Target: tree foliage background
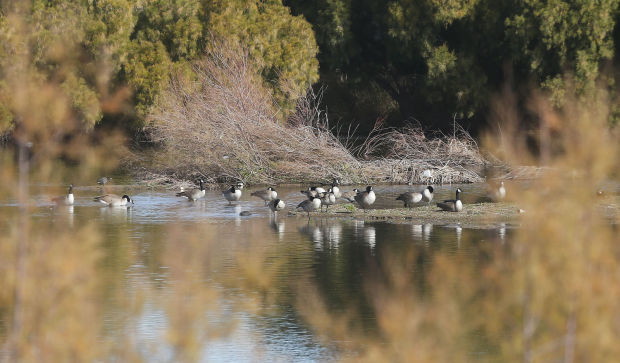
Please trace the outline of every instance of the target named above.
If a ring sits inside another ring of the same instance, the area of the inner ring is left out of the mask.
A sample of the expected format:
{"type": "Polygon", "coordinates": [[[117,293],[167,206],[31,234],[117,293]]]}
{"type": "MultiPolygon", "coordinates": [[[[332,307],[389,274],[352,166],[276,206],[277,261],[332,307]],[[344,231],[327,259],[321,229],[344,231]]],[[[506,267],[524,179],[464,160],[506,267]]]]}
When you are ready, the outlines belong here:
{"type": "Polygon", "coordinates": [[[60,82],[69,98],[84,129],[89,129],[98,124],[110,124],[136,130],[144,126],[149,111],[168,84],[172,74],[183,72],[191,78],[191,62],[203,56],[214,39],[233,40],[250,49],[265,83],[273,94],[275,102],[285,111],[292,109],[297,98],[304,93],[308,86],[318,80],[317,47],[310,24],[299,16],[293,16],[280,0],[259,1],[131,0],[35,0],[31,2],[0,2],[0,130],[11,129],[15,124],[11,95],[11,75],[19,71],[19,67],[28,67],[42,79],[60,82]],[[132,94],[128,106],[102,110],[99,101],[121,96],[127,89],[132,94]],[[59,58],[76,60],[73,67],[60,66],[59,58]],[[27,65],[22,62],[15,54],[26,55],[27,65]]]}
{"type": "Polygon", "coordinates": [[[298,0],[285,0],[295,14],[303,14],[313,25],[320,50],[319,56],[321,77],[332,90],[328,105],[333,116],[362,120],[369,124],[378,116],[386,116],[395,123],[415,119],[428,127],[445,127],[452,124],[453,114],[475,129],[484,125],[492,95],[508,82],[517,91],[539,86],[549,90],[557,105],[562,103],[567,75],[584,96],[593,91],[595,83],[600,80],[613,89],[618,77],[610,71],[619,37],[618,25],[618,0],[518,0],[501,1],[483,0],[395,0],[389,1],[367,0],[324,0],[313,2],[298,0]]]}
{"type": "MultiPolygon", "coordinates": [[[[393,126],[416,120],[426,127],[447,128],[456,116],[464,125],[475,130],[486,124],[491,96],[508,83],[516,92],[536,85],[548,90],[555,105],[562,105],[567,82],[573,83],[584,98],[596,90],[596,83],[603,83],[614,95],[618,79],[616,49],[620,42],[618,0],[508,0],[391,0],[320,0],[316,1],[286,0],[35,0],[28,2],[0,1],[0,131],[10,130],[16,122],[12,97],[13,75],[26,69],[41,79],[57,81],[73,107],[77,119],[85,130],[98,125],[116,125],[134,131],[144,127],[149,112],[169,83],[171,75],[185,74],[192,79],[192,62],[204,56],[217,39],[236,42],[247,49],[285,119],[307,87],[318,83],[327,85],[325,101],[332,117],[345,123],[362,124],[362,130],[369,129],[377,118],[386,118],[393,126]],[[105,108],[106,101],[131,94],[125,107],[105,108]]],[[[612,119],[618,119],[620,108],[612,111],[612,119]]]]}

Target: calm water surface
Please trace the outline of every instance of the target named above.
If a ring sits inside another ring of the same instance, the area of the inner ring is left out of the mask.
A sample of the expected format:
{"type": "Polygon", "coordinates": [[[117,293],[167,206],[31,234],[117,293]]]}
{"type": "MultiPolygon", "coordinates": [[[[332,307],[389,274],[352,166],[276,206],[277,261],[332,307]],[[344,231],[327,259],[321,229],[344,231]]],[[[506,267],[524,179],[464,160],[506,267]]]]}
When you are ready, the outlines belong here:
{"type": "MultiPolygon", "coordinates": [[[[174,354],[165,339],[169,318],[150,292],[144,294],[141,307],[134,317],[119,297],[155,290],[158,294],[178,294],[178,285],[193,277],[217,290],[216,309],[204,309],[209,324],[226,324],[231,326],[226,333],[210,338],[202,350],[202,360],[229,361],[281,360],[288,361],[324,361],[353,356],[356,352],[337,350],[334,345],[320,341],[306,324],[294,306],[299,291],[296,284],[302,281],[316,287],[331,311],[355,311],[359,314],[360,324],[371,335],[375,324],[373,313],[366,299],[364,287],[369,278],[381,278],[386,256],[399,255],[414,250],[419,257],[409,268],[419,281],[418,287],[423,294],[425,287],[424,272],[435,251],[478,259],[482,248],[501,248],[516,226],[502,224],[481,229],[463,228],[459,225],[420,224],[413,220],[409,225],[316,217],[309,221],[303,216],[288,216],[284,212],[275,220],[261,201],[250,196],[251,188],[246,188],[240,202],[229,206],[218,191],[208,191],[205,199],[193,203],[174,196],[174,191],[155,191],[116,185],[109,188],[110,192],[132,195],[136,204],[128,208],[109,208],[93,202],[92,197],[101,193],[98,187],[75,187],[75,206],[55,208],[48,202],[50,195],[61,193],[59,186],[36,186],[30,191],[36,207],[32,211],[34,223],[65,223],[71,228],[90,223],[97,224],[102,234],[104,256],[100,271],[104,297],[107,301],[104,315],[105,339],[114,341],[114,335],[133,330],[135,344],[149,360],[171,360],[174,354]],[[208,245],[208,249],[197,251],[197,258],[203,259],[207,272],[195,277],[190,273],[181,278],[171,276],[167,251],[208,245]],[[259,289],[245,288],[245,265],[238,257],[248,251],[260,254],[264,261],[274,261],[269,271],[270,283],[268,298],[259,289]],[[251,308],[244,308],[243,301],[258,302],[251,308]],[[251,211],[251,216],[239,217],[240,211],[251,211]]],[[[394,198],[403,190],[421,190],[423,186],[377,186],[377,208],[391,208],[401,205],[394,198]]],[[[484,185],[462,185],[464,203],[485,199],[484,185]]],[[[298,187],[277,188],[290,209],[303,199],[298,187]]],[[[436,200],[452,198],[457,185],[436,187],[436,200]]],[[[0,202],[0,212],[17,212],[17,204],[13,199],[0,202]]]]}

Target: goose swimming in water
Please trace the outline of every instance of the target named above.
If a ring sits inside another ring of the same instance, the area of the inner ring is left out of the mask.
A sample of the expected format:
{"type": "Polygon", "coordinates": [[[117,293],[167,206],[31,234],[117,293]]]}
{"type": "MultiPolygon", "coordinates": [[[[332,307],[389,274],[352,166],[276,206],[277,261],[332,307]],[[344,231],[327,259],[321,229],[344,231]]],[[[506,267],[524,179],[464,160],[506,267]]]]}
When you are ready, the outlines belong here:
{"type": "Polygon", "coordinates": [[[200,189],[196,188],[188,190],[182,191],[176,194],[177,197],[184,197],[188,199],[190,201],[195,201],[204,197],[205,195],[204,181],[201,178],[199,181],[200,189]]]}
{"type": "Polygon", "coordinates": [[[321,200],[320,198],[316,198],[312,196],[309,196],[307,200],[302,201],[297,207],[298,210],[300,208],[308,213],[308,219],[310,219],[310,212],[312,212],[318,210],[321,206],[321,200]]]}
{"type": "Polygon", "coordinates": [[[243,183],[239,183],[236,185],[232,185],[231,188],[226,190],[222,191],[222,193],[225,198],[229,203],[230,204],[234,201],[239,201],[240,197],[241,199],[242,193],[241,188],[243,187],[243,183]]]}
{"type": "Polygon", "coordinates": [[[454,200],[445,200],[441,203],[437,203],[438,207],[445,211],[458,212],[462,211],[463,207],[463,205],[460,199],[461,189],[457,187],[456,194],[456,199],[454,200]]]}
{"type": "Polygon", "coordinates": [[[122,195],[124,196],[120,197],[117,195],[113,194],[105,194],[107,195],[98,196],[94,198],[94,201],[96,201],[109,206],[124,206],[128,203],[132,203],[133,205],[134,201],[127,195],[122,195]]]}
{"type": "Polygon", "coordinates": [[[359,192],[354,198],[357,203],[364,209],[365,213],[367,208],[368,208],[375,202],[376,198],[374,191],[372,186],[367,186],[366,190],[362,192],[359,192]]]}
{"type": "Polygon", "coordinates": [[[254,196],[263,199],[266,205],[271,201],[276,199],[278,194],[277,193],[273,187],[269,187],[265,190],[259,190],[251,193],[251,196],[254,196]]]}
{"type": "Polygon", "coordinates": [[[61,196],[53,198],[52,200],[55,204],[60,205],[73,205],[74,201],[73,188],[73,184],[70,184],[68,191],[68,194],[65,196],[61,196]]]}

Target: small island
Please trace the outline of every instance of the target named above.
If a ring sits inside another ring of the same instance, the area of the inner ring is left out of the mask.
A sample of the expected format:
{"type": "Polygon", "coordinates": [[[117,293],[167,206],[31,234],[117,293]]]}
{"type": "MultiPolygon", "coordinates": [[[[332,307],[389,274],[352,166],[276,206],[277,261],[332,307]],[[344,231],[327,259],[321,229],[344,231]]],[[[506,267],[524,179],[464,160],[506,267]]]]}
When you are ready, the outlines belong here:
{"type": "MultiPolygon", "coordinates": [[[[311,218],[347,218],[370,221],[377,220],[398,223],[421,223],[444,224],[457,223],[479,227],[490,224],[505,223],[517,223],[521,214],[518,207],[514,204],[504,202],[496,203],[484,202],[486,203],[465,204],[463,212],[449,212],[441,211],[434,203],[430,205],[423,205],[411,208],[369,209],[365,211],[349,203],[338,204],[330,207],[327,212],[317,212],[311,213],[311,218]]],[[[291,211],[288,216],[306,216],[306,212],[296,211],[291,211]]]]}

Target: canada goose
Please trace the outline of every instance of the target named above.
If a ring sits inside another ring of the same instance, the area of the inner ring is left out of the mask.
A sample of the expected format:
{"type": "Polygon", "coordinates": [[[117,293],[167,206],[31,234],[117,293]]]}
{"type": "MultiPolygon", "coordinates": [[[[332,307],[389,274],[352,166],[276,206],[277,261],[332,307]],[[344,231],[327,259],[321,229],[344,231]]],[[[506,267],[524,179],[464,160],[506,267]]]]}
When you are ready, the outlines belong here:
{"type": "Polygon", "coordinates": [[[104,177],[106,176],[102,177],[97,180],[97,184],[102,185],[104,185],[108,183],[108,182],[112,180],[112,178],[110,177],[104,177]]]}
{"type": "Polygon", "coordinates": [[[355,196],[359,193],[359,189],[353,189],[352,191],[344,192],[342,195],[342,197],[352,203],[356,202],[355,201],[355,196]]]}
{"type": "Polygon", "coordinates": [[[123,206],[127,204],[128,203],[134,203],[132,199],[127,195],[123,195],[122,197],[117,196],[119,195],[111,194],[106,194],[104,195],[95,197],[94,200],[95,201],[102,203],[109,206],[123,206]]]}
{"type": "Polygon", "coordinates": [[[357,203],[364,209],[364,212],[366,212],[366,209],[372,205],[375,202],[376,198],[374,191],[372,186],[367,186],[366,190],[363,192],[359,192],[354,198],[357,203]]]}
{"type": "Polygon", "coordinates": [[[315,191],[320,194],[324,193],[327,191],[324,188],[320,187],[312,186],[311,188],[310,186],[308,190],[312,190],[315,191]]]}
{"type": "Polygon", "coordinates": [[[411,208],[413,204],[417,203],[421,201],[423,197],[422,193],[414,192],[407,192],[400,194],[396,199],[396,200],[400,200],[404,202],[404,207],[406,207],[411,208]]]}
{"type": "Polygon", "coordinates": [[[199,199],[204,197],[205,195],[204,181],[201,178],[199,181],[200,189],[196,188],[188,190],[182,191],[176,194],[177,197],[184,197],[188,199],[190,201],[195,201],[199,199]]]}
{"type": "Polygon", "coordinates": [[[309,189],[300,191],[301,193],[306,195],[308,197],[312,196],[315,197],[321,197],[326,191],[324,188],[320,187],[313,186],[307,188],[309,189]]]}
{"type": "Polygon", "coordinates": [[[277,212],[285,209],[286,205],[284,201],[281,200],[276,198],[268,203],[268,205],[271,211],[277,216],[277,212]]]}
{"type": "Polygon", "coordinates": [[[310,219],[310,212],[318,210],[321,206],[321,200],[320,198],[316,198],[312,196],[309,196],[307,200],[302,201],[297,207],[298,208],[296,209],[301,208],[308,213],[308,219],[310,219]]]}
{"type": "Polygon", "coordinates": [[[429,205],[433,198],[433,194],[434,190],[432,186],[428,185],[422,192],[422,200],[428,203],[429,205]]]}
{"type": "Polygon", "coordinates": [[[277,193],[273,187],[269,187],[265,190],[259,190],[251,193],[251,196],[255,196],[260,198],[264,200],[266,206],[268,202],[269,202],[277,198],[277,193]]]}
{"type": "Polygon", "coordinates": [[[500,186],[496,192],[496,199],[501,200],[502,200],[505,198],[506,194],[506,190],[504,185],[504,181],[501,181],[501,182],[500,186]]]}
{"type": "Polygon", "coordinates": [[[340,183],[338,179],[336,178],[335,177],[331,187],[332,192],[336,198],[341,198],[342,196],[342,192],[339,187],[340,183]]]}
{"type": "Polygon", "coordinates": [[[324,204],[326,206],[326,210],[324,211],[327,211],[329,206],[335,204],[336,202],[336,197],[334,193],[333,194],[333,189],[329,189],[328,192],[325,193],[320,197],[321,201],[321,210],[324,204]]]}
{"type": "Polygon", "coordinates": [[[456,199],[454,200],[445,200],[441,203],[437,203],[438,207],[445,211],[458,212],[462,211],[463,207],[462,203],[460,199],[460,193],[462,192],[460,188],[456,188],[456,199]]]}
{"type": "Polygon", "coordinates": [[[53,198],[52,200],[55,204],[60,205],[73,205],[74,201],[73,188],[73,184],[70,184],[68,192],[69,193],[65,196],[61,196],[53,198]]]}
{"type": "Polygon", "coordinates": [[[233,201],[238,201],[241,197],[242,193],[241,189],[236,186],[237,185],[232,185],[231,188],[226,190],[222,191],[222,193],[226,200],[228,200],[230,205],[233,201]]]}

